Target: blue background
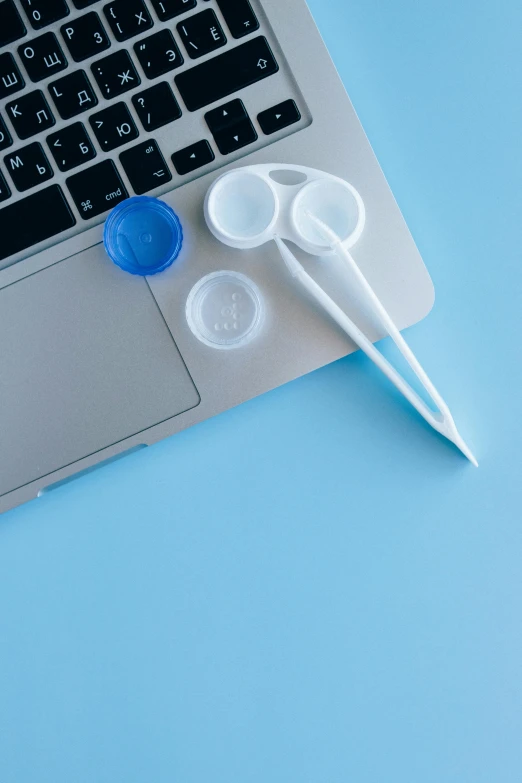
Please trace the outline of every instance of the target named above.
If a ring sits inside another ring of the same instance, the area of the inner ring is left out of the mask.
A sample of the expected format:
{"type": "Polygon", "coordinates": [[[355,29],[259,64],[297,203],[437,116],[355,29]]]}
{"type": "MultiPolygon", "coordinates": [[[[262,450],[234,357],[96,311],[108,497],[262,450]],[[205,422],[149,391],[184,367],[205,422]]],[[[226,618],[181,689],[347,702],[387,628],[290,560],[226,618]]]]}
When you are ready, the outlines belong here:
{"type": "Polygon", "coordinates": [[[522,695],[521,354],[522,10],[519,2],[474,0],[312,0],[310,5],[432,274],[439,299],[429,318],[409,331],[409,339],[444,394],[482,464],[478,472],[418,421],[356,355],[148,450],[85,477],[0,519],[0,778],[3,783],[173,783],[359,783],[519,783],[522,778],[522,695]]]}

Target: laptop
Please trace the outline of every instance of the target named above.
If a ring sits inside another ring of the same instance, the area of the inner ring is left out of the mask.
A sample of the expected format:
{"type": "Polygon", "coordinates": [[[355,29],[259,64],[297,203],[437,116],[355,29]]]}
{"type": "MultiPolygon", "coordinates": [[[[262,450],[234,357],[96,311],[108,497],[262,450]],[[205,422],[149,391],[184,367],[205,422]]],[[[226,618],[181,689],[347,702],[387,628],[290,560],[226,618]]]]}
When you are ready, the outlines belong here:
{"type": "MultiPolygon", "coordinates": [[[[431,280],[304,0],[0,0],[0,512],[10,509],[99,464],[169,436],[350,353],[355,348],[329,318],[295,288],[273,246],[242,252],[220,245],[205,225],[203,203],[209,187],[223,171],[250,164],[294,164],[316,168],[344,178],[361,193],[367,212],[366,229],[356,248],[356,260],[401,329],[421,320],[434,304],[431,280]],[[156,196],[173,208],[182,223],[184,242],[179,258],[166,272],[145,278],[128,274],[110,261],[103,246],[103,223],[114,206],[133,195],[156,196]],[[241,273],[262,298],[264,319],[253,339],[233,350],[221,350],[196,336],[187,319],[187,300],[201,280],[215,272],[241,273]]],[[[328,262],[302,259],[341,304],[346,294],[328,262]]],[[[382,335],[362,314],[360,321],[374,340],[382,335]]],[[[348,11],[338,19],[350,35],[348,11]]]]}

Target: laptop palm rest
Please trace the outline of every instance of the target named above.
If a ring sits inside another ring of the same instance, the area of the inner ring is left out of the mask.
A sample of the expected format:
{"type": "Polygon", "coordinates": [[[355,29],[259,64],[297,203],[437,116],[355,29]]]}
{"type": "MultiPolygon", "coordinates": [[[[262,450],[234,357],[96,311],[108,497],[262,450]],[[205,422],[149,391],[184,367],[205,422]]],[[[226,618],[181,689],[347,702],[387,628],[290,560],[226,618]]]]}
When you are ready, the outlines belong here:
{"type": "Polygon", "coordinates": [[[120,271],[106,257],[101,244],[0,290],[0,437],[7,460],[0,476],[0,496],[121,441],[198,405],[200,398],[179,352],[145,280],[120,271]]]}

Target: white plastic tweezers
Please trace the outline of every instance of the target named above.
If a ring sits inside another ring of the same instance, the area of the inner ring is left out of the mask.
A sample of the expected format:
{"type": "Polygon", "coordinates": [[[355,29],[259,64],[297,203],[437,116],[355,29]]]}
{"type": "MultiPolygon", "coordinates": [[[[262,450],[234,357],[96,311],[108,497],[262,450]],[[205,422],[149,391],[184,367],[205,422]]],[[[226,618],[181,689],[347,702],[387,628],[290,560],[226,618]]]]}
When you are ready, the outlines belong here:
{"type": "Polygon", "coordinates": [[[314,224],[332,251],[342,258],[356,278],[364,295],[366,304],[373,314],[377,316],[387,332],[436,406],[438,412],[434,412],[348,316],[316,282],[307,272],[280,237],[275,237],[276,244],[292,276],[298,280],[308,292],[388,378],[432,428],[457,446],[474,466],[478,467],[477,460],[459,433],[448,407],[408,345],[369,283],[362,273],[352,256],[332,229],[308,211],[307,216],[314,224]]]}

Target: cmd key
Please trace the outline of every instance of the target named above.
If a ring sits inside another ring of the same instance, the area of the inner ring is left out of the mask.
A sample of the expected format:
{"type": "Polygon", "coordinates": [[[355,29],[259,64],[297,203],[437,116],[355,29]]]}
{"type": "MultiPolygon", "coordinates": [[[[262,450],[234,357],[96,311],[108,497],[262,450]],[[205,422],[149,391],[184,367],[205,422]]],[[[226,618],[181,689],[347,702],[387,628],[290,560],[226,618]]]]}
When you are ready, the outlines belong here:
{"type": "Polygon", "coordinates": [[[114,163],[110,160],[106,160],[70,177],[66,181],[67,185],[79,212],[84,220],[88,220],[109,210],[129,196],[114,163]]]}
{"type": "Polygon", "coordinates": [[[279,67],[267,41],[263,36],[259,36],[203,63],[185,71],[175,77],[175,82],[189,111],[195,111],[272,75],[279,71],[279,67]]]}

